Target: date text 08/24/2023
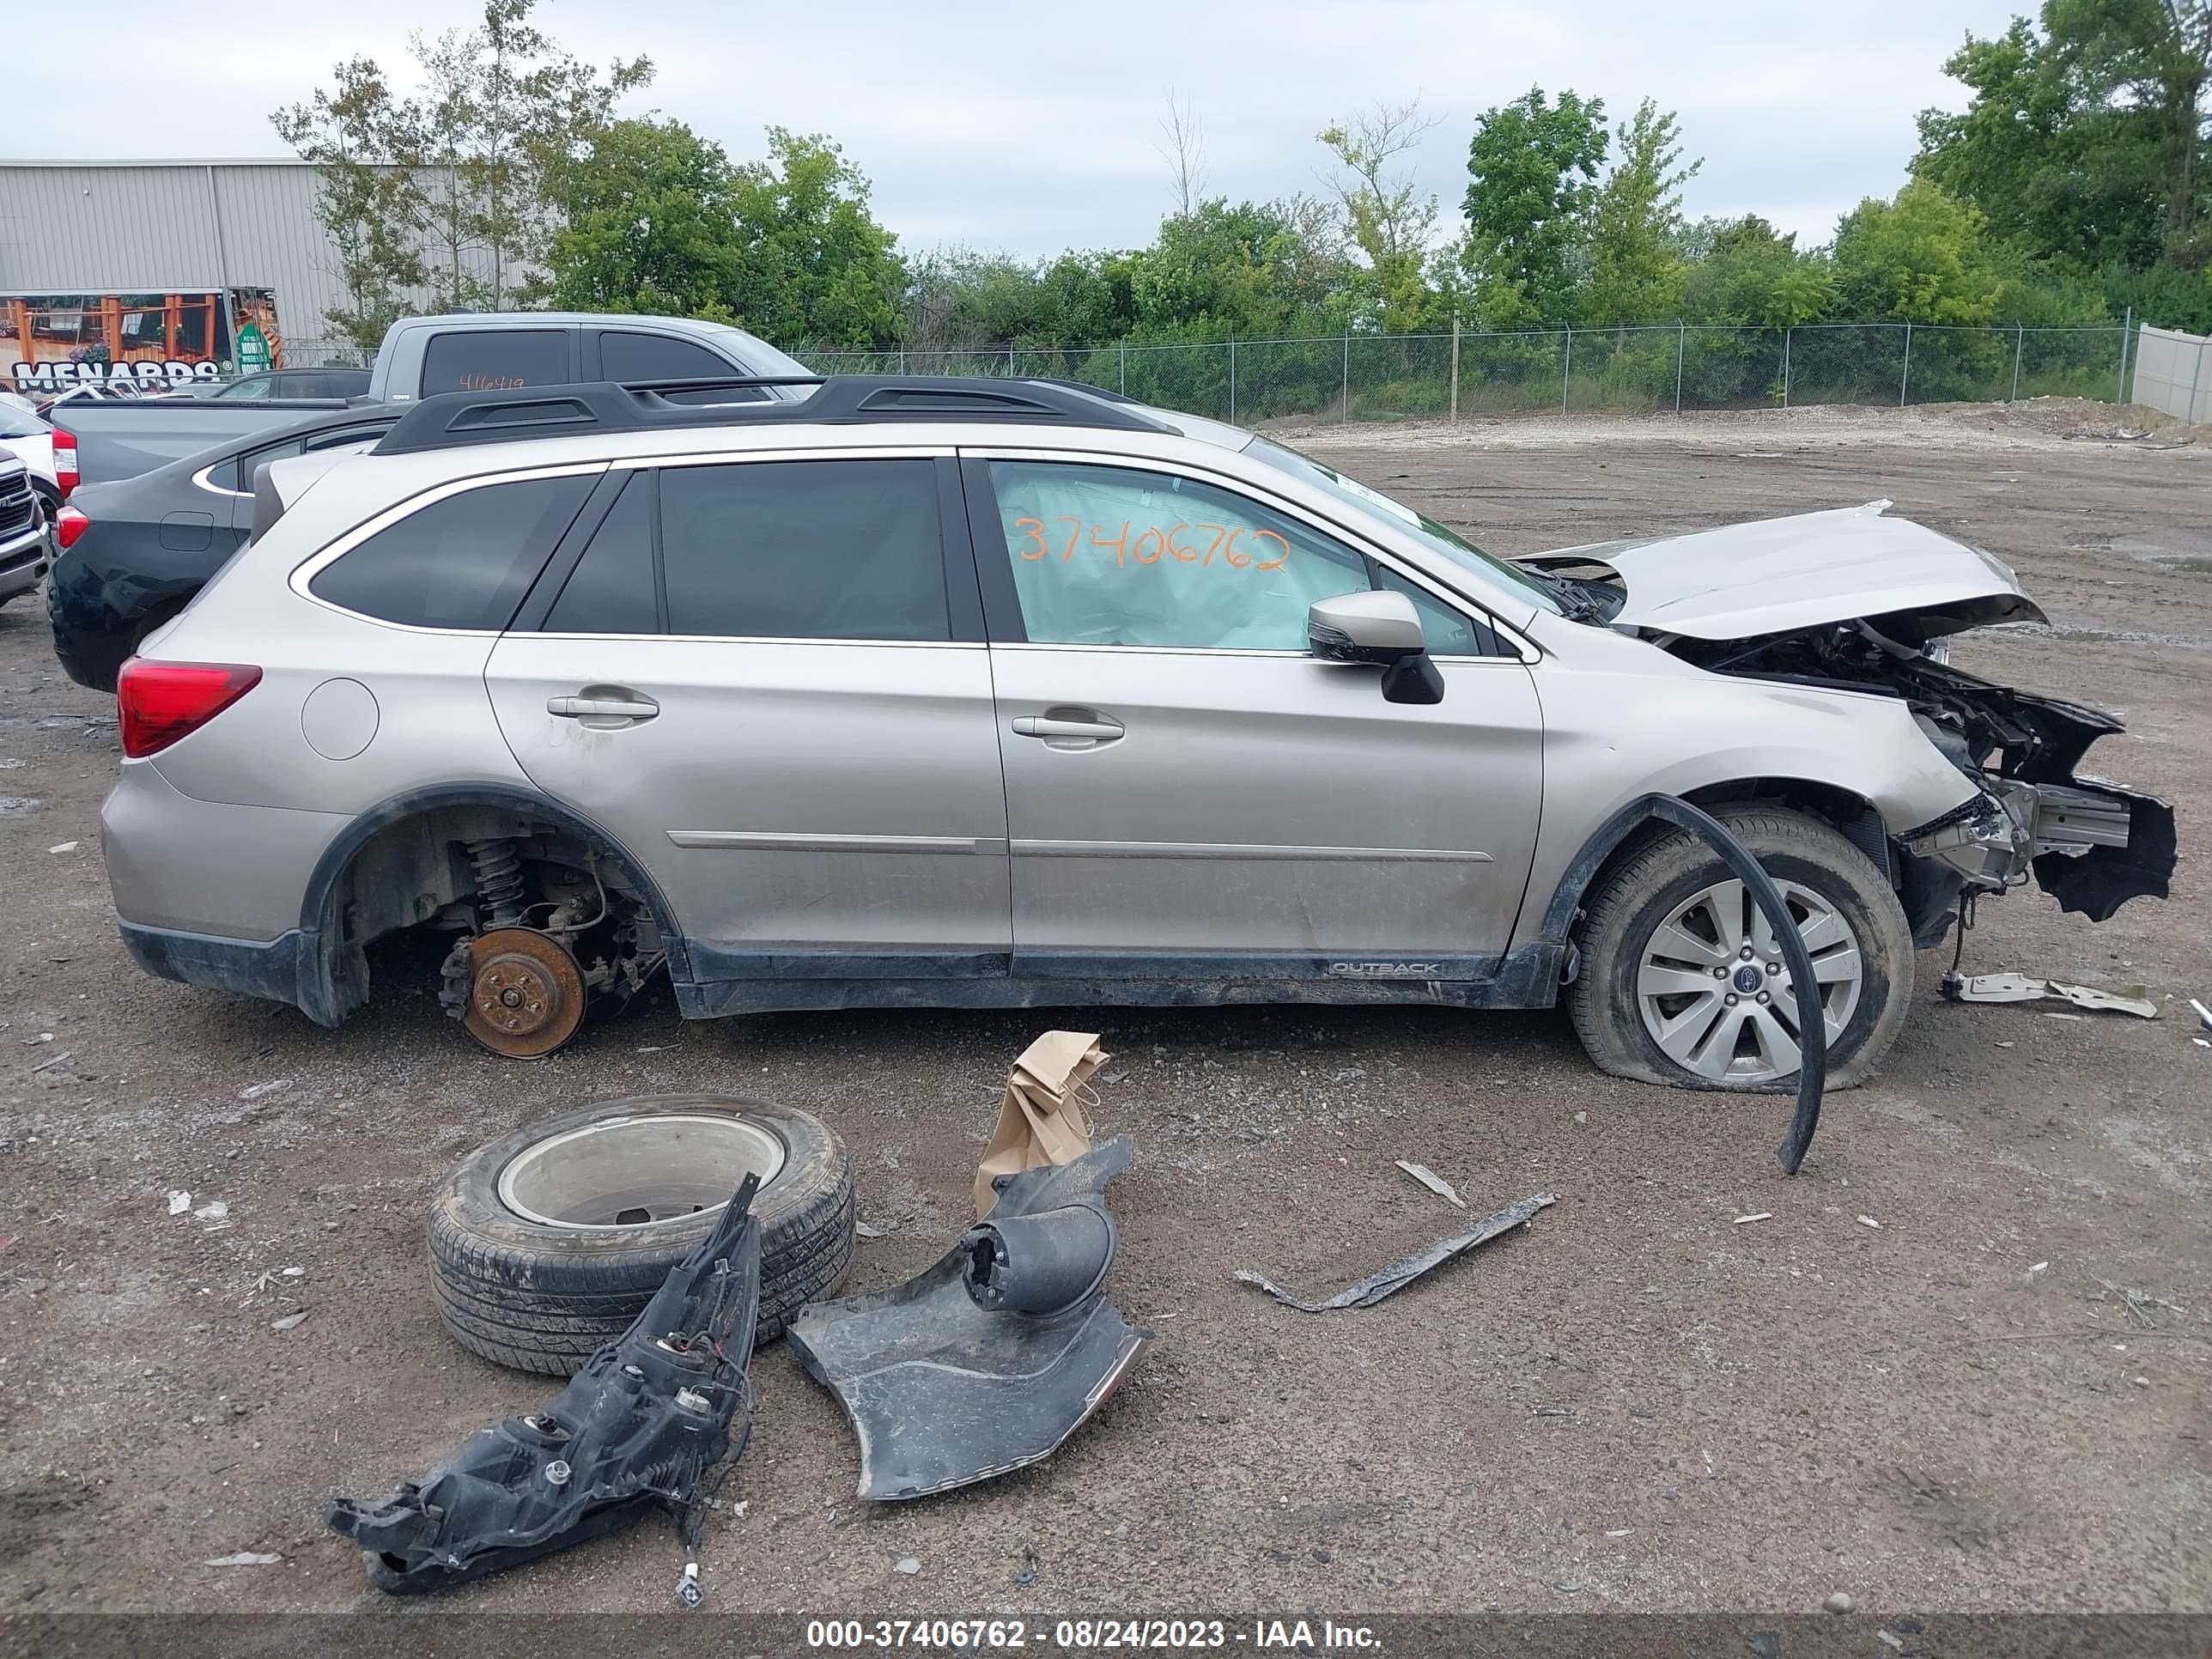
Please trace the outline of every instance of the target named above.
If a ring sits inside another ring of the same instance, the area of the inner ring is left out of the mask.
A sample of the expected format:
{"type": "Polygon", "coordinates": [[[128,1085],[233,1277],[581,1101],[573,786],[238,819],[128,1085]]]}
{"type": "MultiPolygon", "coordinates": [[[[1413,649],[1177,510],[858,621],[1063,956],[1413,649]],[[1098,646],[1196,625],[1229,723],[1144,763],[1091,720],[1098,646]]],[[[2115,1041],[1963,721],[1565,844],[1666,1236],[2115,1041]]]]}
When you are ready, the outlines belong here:
{"type": "Polygon", "coordinates": [[[1304,1620],[1255,1620],[1243,1623],[1218,1619],[1063,1619],[1034,1628],[1021,1620],[939,1618],[811,1620],[804,1634],[809,1648],[829,1650],[926,1649],[981,1653],[1028,1650],[1219,1650],[1240,1647],[1256,1651],[1373,1650],[1381,1648],[1380,1637],[1368,1626],[1304,1620]]]}

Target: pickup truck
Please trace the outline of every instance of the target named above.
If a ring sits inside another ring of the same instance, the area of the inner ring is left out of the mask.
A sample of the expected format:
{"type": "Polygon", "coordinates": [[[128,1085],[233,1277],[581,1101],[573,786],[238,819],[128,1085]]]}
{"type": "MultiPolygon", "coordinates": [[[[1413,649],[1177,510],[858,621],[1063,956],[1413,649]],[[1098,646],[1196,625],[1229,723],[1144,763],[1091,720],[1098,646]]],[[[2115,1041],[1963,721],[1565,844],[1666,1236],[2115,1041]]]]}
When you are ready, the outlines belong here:
{"type": "MultiPolygon", "coordinates": [[[[66,423],[77,438],[81,477],[87,485],[131,477],[258,431],[304,422],[312,416],[379,402],[399,404],[446,392],[603,380],[633,382],[739,377],[806,377],[805,367],[742,330],[720,324],[660,317],[564,313],[499,313],[403,318],[392,325],[379,349],[366,398],[225,399],[185,397],[71,401],[66,423]]],[[[773,390],[702,390],[672,394],[682,400],[773,397],[773,390]]]]}

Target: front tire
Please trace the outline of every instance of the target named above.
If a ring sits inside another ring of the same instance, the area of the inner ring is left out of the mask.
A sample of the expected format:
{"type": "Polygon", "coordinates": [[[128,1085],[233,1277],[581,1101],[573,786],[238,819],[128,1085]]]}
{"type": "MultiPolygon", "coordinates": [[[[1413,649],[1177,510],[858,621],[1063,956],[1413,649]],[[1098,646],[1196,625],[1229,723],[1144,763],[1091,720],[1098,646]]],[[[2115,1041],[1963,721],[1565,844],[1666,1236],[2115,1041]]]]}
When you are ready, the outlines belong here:
{"type": "MultiPolygon", "coordinates": [[[[1602,877],[1587,902],[1579,935],[1583,971],[1566,993],[1569,1012],[1591,1060],[1612,1074],[1674,1087],[1774,1091],[1794,1087],[1800,1058],[1794,988],[1767,924],[1741,884],[1703,840],[1674,830],[1644,844],[1602,877]]],[[[1893,1042],[1911,1000],[1914,958],[1909,928],[1895,892],[1866,855],[1829,825],[1789,809],[1741,805],[1714,808],[1713,815],[1742,842],[1780,887],[1814,959],[1826,1014],[1829,1087],[1848,1087],[1863,1081],[1893,1042]]]]}

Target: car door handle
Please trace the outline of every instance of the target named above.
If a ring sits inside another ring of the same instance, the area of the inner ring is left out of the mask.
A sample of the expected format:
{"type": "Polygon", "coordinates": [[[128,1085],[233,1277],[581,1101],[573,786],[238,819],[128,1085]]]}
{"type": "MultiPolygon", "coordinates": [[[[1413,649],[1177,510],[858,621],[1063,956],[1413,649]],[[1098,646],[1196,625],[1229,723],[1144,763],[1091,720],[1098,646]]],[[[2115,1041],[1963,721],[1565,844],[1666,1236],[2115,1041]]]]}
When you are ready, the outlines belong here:
{"type": "Polygon", "coordinates": [[[556,696],[547,699],[547,713],[558,717],[584,720],[623,720],[640,722],[653,718],[659,713],[659,706],[651,699],[634,695],[628,696],[556,696]]]}
{"type": "Polygon", "coordinates": [[[1017,734],[1052,742],[1091,745],[1118,740],[1127,731],[1121,722],[1088,710],[1061,709],[1040,716],[1019,716],[1012,722],[1012,730],[1017,734]]]}

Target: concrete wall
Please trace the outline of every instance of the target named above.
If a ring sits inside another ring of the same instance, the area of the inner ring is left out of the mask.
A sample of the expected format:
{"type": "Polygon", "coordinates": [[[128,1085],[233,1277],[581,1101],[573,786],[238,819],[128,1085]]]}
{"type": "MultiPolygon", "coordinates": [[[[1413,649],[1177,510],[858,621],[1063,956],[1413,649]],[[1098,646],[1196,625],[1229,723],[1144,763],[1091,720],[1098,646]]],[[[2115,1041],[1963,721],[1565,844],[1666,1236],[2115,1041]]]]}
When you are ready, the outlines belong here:
{"type": "Polygon", "coordinates": [[[2146,325],[2140,327],[2131,401],[2196,423],[2212,420],[2212,344],[2205,337],[2146,325]]]}

